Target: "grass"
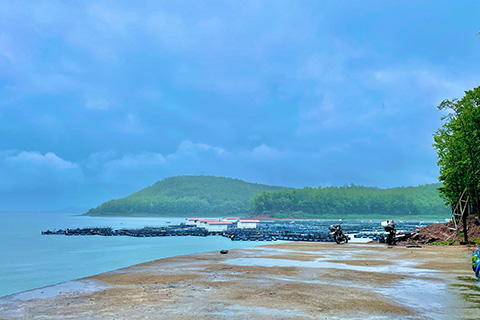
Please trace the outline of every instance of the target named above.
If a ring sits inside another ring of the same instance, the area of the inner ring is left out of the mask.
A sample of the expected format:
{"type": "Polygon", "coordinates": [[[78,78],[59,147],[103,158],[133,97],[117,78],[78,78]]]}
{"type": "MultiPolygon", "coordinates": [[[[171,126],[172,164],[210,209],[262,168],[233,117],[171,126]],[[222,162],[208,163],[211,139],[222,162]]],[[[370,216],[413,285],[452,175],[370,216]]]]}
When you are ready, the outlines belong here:
{"type": "Polygon", "coordinates": [[[457,245],[458,243],[458,242],[452,239],[444,241],[442,241],[432,242],[431,245],[457,245]]]}
{"type": "Polygon", "coordinates": [[[470,242],[471,243],[476,244],[480,244],[480,238],[473,238],[469,240],[470,242]]]}
{"type": "MultiPolygon", "coordinates": [[[[430,243],[430,245],[455,245],[459,244],[458,241],[451,239],[450,240],[442,241],[438,241],[430,243]]],[[[468,244],[479,245],[480,243],[480,238],[470,238],[468,244]]],[[[459,238],[463,239],[463,237],[464,233],[462,232],[459,233],[459,238]]]]}

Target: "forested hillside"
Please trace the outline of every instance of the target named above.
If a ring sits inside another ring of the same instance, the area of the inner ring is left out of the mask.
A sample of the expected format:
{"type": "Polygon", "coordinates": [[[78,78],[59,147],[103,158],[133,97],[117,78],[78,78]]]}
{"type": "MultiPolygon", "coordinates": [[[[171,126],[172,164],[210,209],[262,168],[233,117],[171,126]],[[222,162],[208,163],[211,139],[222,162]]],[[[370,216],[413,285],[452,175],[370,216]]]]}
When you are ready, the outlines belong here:
{"type": "Polygon", "coordinates": [[[437,190],[440,184],[434,184],[415,187],[408,187],[385,189],[357,186],[294,189],[250,183],[237,179],[209,176],[178,176],[164,179],[146,188],[121,199],[111,200],[89,210],[86,215],[106,215],[133,216],[138,215],[165,216],[191,216],[266,215],[277,218],[322,218],[384,216],[436,216],[448,215],[450,209],[446,207],[437,190]]]}
{"type": "Polygon", "coordinates": [[[244,215],[250,215],[250,200],[252,196],[263,191],[285,189],[282,187],[278,187],[246,182],[237,179],[209,176],[178,176],[164,179],[155,183],[155,184],[121,199],[111,200],[106,202],[95,208],[90,209],[86,215],[119,215],[123,216],[138,215],[173,216],[190,216],[194,215],[209,216],[244,215]]]}
{"type": "Polygon", "coordinates": [[[448,216],[450,210],[440,197],[437,189],[441,184],[432,184],[415,187],[408,187],[385,189],[357,186],[353,185],[344,187],[310,188],[297,189],[263,192],[254,196],[251,201],[252,209],[256,215],[267,215],[278,218],[320,218],[376,216],[448,216]]]}

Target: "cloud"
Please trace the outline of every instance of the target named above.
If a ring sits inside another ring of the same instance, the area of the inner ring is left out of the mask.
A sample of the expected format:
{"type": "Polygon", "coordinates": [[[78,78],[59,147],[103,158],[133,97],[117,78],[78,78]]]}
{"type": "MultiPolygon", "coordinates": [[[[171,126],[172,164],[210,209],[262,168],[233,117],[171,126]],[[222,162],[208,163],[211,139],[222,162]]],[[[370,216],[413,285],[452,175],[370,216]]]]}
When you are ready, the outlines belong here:
{"type": "MultiPolygon", "coordinates": [[[[30,151],[4,151],[0,153],[0,190],[5,193],[0,198],[5,197],[7,193],[16,192],[15,204],[24,199],[18,195],[31,198],[38,207],[59,206],[76,206],[91,207],[110,199],[124,196],[141,189],[165,177],[180,175],[211,175],[233,177],[253,182],[294,187],[336,185],[342,185],[348,182],[381,186],[394,186],[411,184],[409,179],[414,179],[419,183],[428,183],[430,179],[434,179],[436,172],[413,170],[404,165],[405,159],[396,161],[384,162],[381,158],[366,156],[365,152],[357,155],[352,164],[351,155],[357,148],[364,148],[371,156],[377,152],[368,140],[358,140],[359,146],[326,146],[307,153],[291,150],[283,150],[263,143],[250,149],[238,150],[230,150],[217,146],[185,140],[180,143],[174,152],[163,154],[159,152],[120,153],[116,151],[94,152],[86,160],[74,162],[63,159],[52,152],[43,153],[30,151]],[[385,183],[385,177],[391,176],[391,182],[385,183]],[[375,166],[374,174],[369,168],[375,166]]],[[[392,149],[383,149],[392,154],[392,149]]],[[[420,156],[411,155],[419,160],[420,156]]]]}
{"type": "Polygon", "coordinates": [[[252,156],[262,158],[276,158],[280,156],[281,156],[281,153],[277,150],[278,149],[272,148],[264,144],[261,144],[261,145],[253,149],[250,153],[252,156]]]}
{"type": "MultiPolygon", "coordinates": [[[[26,150],[4,152],[0,157],[0,185],[22,191],[22,184],[49,191],[48,185],[82,186],[76,199],[94,204],[107,198],[125,195],[166,176],[185,174],[210,174],[230,176],[257,182],[294,186],[350,183],[388,186],[424,183],[436,170],[436,157],[432,146],[432,134],[441,124],[441,114],[435,107],[443,99],[461,97],[464,91],[478,85],[480,41],[469,31],[475,22],[479,4],[460,5],[453,1],[433,5],[427,1],[414,7],[393,2],[371,5],[360,3],[271,1],[195,2],[134,2],[104,1],[69,2],[53,1],[3,1],[0,15],[0,150],[26,150]],[[461,18],[451,12],[465,12],[461,18]]],[[[57,187],[49,199],[60,192],[57,187]]]]}
{"type": "Polygon", "coordinates": [[[80,162],[85,176],[89,177],[95,177],[99,175],[103,169],[104,165],[109,162],[119,158],[118,152],[111,150],[107,150],[109,151],[97,152],[91,153],[86,160],[80,162]]]}
{"type": "Polygon", "coordinates": [[[370,85],[381,86],[393,94],[396,93],[394,97],[400,100],[403,93],[406,92],[413,94],[415,99],[420,98],[431,105],[438,105],[442,100],[462,96],[464,92],[478,85],[478,81],[472,77],[466,75],[462,78],[458,78],[443,67],[440,68],[427,65],[419,65],[418,63],[413,65],[405,65],[401,67],[373,71],[370,85]],[[393,90],[398,87],[401,90],[393,90]]]}
{"type": "Polygon", "coordinates": [[[60,190],[66,187],[76,189],[76,186],[83,183],[84,179],[80,166],[75,163],[62,159],[52,152],[48,152],[44,154],[38,152],[24,151],[15,151],[11,150],[0,153],[0,189],[4,191],[19,190],[35,190],[39,191],[43,189],[50,190],[60,190]]]}
{"type": "Polygon", "coordinates": [[[175,151],[169,154],[164,155],[158,152],[150,152],[130,153],[122,155],[117,152],[113,151],[100,152],[91,154],[88,159],[81,164],[83,169],[89,173],[89,178],[99,180],[105,184],[128,183],[137,185],[147,183],[144,178],[148,179],[148,183],[169,175],[180,175],[185,168],[182,167],[185,162],[189,163],[193,157],[198,161],[205,161],[205,159],[210,159],[223,156],[228,153],[222,148],[200,143],[194,143],[186,139],[180,143],[175,151]],[[123,181],[123,177],[128,177],[133,178],[123,181]]]}
{"type": "Polygon", "coordinates": [[[299,114],[299,118],[298,133],[302,135],[305,134],[309,135],[328,130],[338,129],[346,125],[349,119],[341,115],[342,111],[341,106],[337,105],[331,95],[328,95],[323,98],[319,104],[309,108],[307,107],[302,109],[299,114]]]}
{"type": "Polygon", "coordinates": [[[6,158],[5,161],[13,163],[17,163],[30,164],[41,167],[48,167],[53,169],[62,170],[78,168],[78,165],[60,158],[52,152],[48,152],[44,155],[38,152],[32,152],[22,151],[17,155],[11,156],[6,158]]]}
{"type": "Polygon", "coordinates": [[[185,140],[180,143],[176,152],[168,155],[167,157],[169,161],[175,161],[175,159],[186,157],[199,157],[203,153],[207,152],[219,155],[226,153],[226,152],[223,148],[211,146],[206,144],[200,143],[194,143],[189,140],[185,140]]]}
{"type": "Polygon", "coordinates": [[[165,161],[165,160],[162,154],[158,153],[146,152],[138,154],[128,154],[119,159],[113,160],[106,163],[106,167],[109,169],[118,170],[124,168],[129,168],[139,166],[162,165],[165,161]]]}

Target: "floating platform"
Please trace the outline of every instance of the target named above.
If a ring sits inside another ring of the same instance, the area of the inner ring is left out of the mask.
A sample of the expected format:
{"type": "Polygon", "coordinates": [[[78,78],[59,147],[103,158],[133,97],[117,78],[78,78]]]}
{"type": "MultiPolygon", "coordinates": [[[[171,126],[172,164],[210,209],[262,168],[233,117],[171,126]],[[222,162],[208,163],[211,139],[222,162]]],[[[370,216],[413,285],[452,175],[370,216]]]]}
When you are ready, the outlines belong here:
{"type": "MultiPolygon", "coordinates": [[[[75,228],[60,229],[41,231],[42,235],[88,236],[96,235],[99,236],[119,236],[142,237],[166,237],[189,236],[205,237],[208,236],[222,236],[230,239],[233,241],[275,241],[279,240],[286,241],[334,242],[333,236],[325,226],[306,225],[270,223],[264,223],[253,229],[230,228],[225,231],[209,231],[204,228],[193,227],[185,224],[157,227],[131,228],[114,229],[110,227],[97,227],[75,228]]],[[[384,233],[382,232],[367,230],[350,230],[348,235],[351,240],[355,238],[382,242],[384,233]]],[[[412,233],[404,231],[398,236],[398,240],[407,239],[412,233]]]]}

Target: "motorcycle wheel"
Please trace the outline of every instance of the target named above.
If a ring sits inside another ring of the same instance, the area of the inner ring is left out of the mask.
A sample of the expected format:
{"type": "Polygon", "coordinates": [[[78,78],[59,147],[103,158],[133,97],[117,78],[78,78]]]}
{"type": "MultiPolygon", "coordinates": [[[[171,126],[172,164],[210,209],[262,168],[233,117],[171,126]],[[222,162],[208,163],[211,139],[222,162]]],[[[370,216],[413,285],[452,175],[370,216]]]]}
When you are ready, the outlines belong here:
{"type": "Polygon", "coordinates": [[[337,244],[340,244],[341,242],[340,237],[336,235],[335,234],[334,239],[337,244]]]}
{"type": "Polygon", "coordinates": [[[344,239],[345,243],[348,243],[349,239],[348,236],[344,235],[344,239]]]}
{"type": "Polygon", "coordinates": [[[389,235],[388,234],[386,241],[388,245],[394,245],[395,243],[395,238],[389,235]]]}

